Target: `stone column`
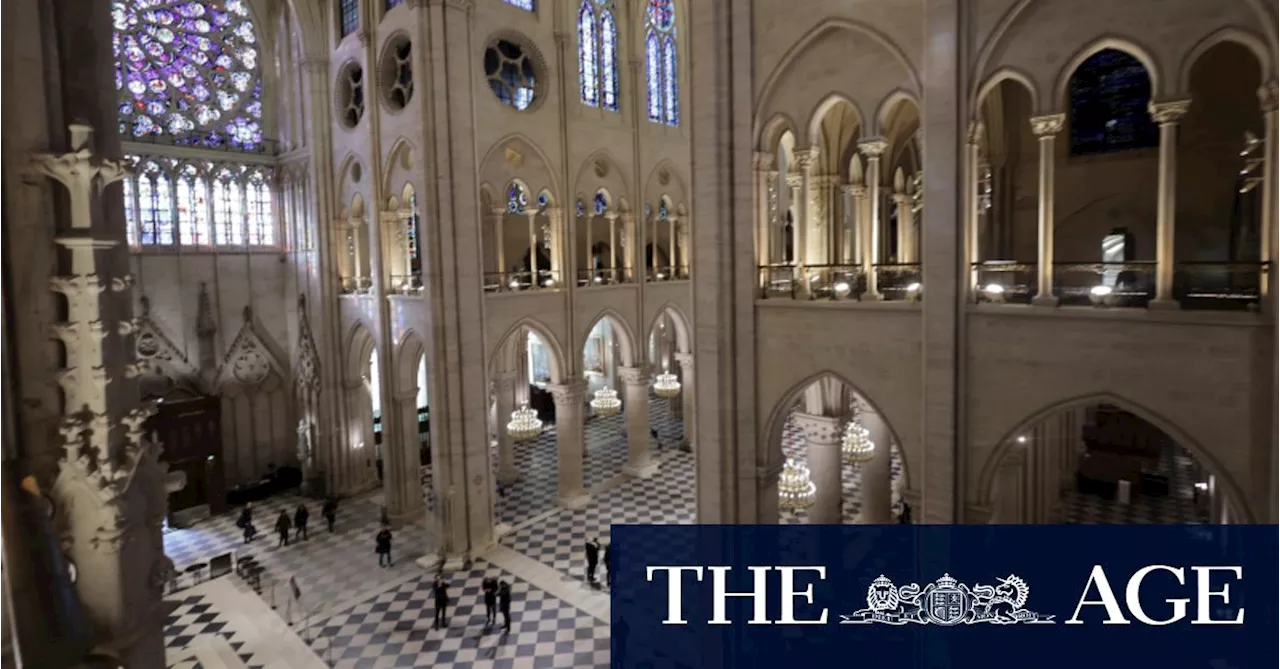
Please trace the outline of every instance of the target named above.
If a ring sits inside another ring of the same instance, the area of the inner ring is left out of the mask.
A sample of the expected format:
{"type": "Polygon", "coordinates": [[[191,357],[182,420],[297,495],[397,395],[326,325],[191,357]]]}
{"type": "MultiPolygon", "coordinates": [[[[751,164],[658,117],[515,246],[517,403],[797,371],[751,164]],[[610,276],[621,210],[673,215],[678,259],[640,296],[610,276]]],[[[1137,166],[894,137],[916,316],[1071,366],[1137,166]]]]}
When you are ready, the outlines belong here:
{"type": "Polygon", "coordinates": [[[646,369],[621,367],[617,372],[624,385],[624,398],[625,424],[628,442],[628,462],[623,471],[630,476],[648,478],[656,472],[657,464],[651,459],[650,438],[650,424],[648,392],[651,379],[646,369]]]}
{"type": "Polygon", "coordinates": [[[498,280],[500,284],[500,290],[505,290],[511,277],[506,276],[507,269],[505,256],[504,229],[505,216],[507,212],[506,207],[495,207],[491,209],[493,242],[495,245],[495,251],[494,256],[496,264],[496,271],[500,273],[498,280]]]}
{"type": "Polygon", "coordinates": [[[1002,524],[1022,524],[1027,522],[1026,507],[1026,487],[1027,451],[1023,445],[1015,444],[999,465],[996,475],[996,492],[991,522],[1002,524]]]}
{"type": "Polygon", "coordinates": [[[390,416],[396,421],[396,439],[391,439],[393,431],[384,426],[384,441],[382,453],[384,464],[384,495],[389,517],[397,528],[419,520],[425,511],[420,473],[420,444],[418,433],[417,408],[416,403],[417,395],[416,388],[399,392],[393,399],[394,409],[390,416]]]}
{"type": "Polygon", "coordinates": [[[756,196],[754,200],[756,212],[756,253],[759,265],[769,265],[773,260],[773,235],[774,221],[771,214],[776,208],[773,204],[776,200],[776,184],[771,185],[770,174],[776,174],[773,170],[775,159],[772,153],[756,151],[753,155],[753,168],[756,180],[756,196]]]}
{"type": "Polygon", "coordinates": [[[849,253],[846,260],[847,263],[858,265],[866,269],[863,256],[865,246],[865,242],[862,237],[864,228],[869,218],[869,205],[867,187],[853,183],[850,187],[853,215],[852,227],[849,233],[849,253]]]}
{"type": "Polygon", "coordinates": [[[864,409],[860,415],[862,423],[869,431],[869,437],[875,445],[874,455],[870,461],[860,464],[860,488],[861,506],[857,524],[887,524],[892,522],[892,456],[893,440],[887,425],[878,413],[864,409]]]}
{"type": "Polygon", "coordinates": [[[673,214],[668,216],[668,230],[669,240],[668,257],[670,272],[670,279],[675,280],[678,275],[679,260],[678,259],[678,240],[676,234],[678,216],[673,214]]]}
{"type": "Polygon", "coordinates": [[[1016,444],[1015,448],[1026,453],[1026,465],[1023,469],[1023,487],[1025,494],[1024,518],[1026,522],[1045,524],[1059,522],[1060,476],[1061,455],[1064,415],[1059,415],[1045,420],[1033,428],[1027,444],[1016,444]]]}
{"type": "Polygon", "coordinates": [[[841,440],[841,418],[799,413],[794,418],[803,433],[807,446],[807,460],[815,490],[815,502],[808,512],[808,523],[818,525],[840,525],[843,518],[841,440]]]}
{"type": "Polygon", "coordinates": [[[585,454],[584,435],[584,407],[587,384],[579,378],[565,383],[548,385],[556,407],[556,422],[558,465],[558,496],[561,504],[569,508],[581,508],[590,500],[583,483],[583,462],[585,454]]]}
{"type": "Polygon", "coordinates": [[[687,450],[691,450],[694,444],[695,424],[696,416],[695,412],[694,371],[693,354],[680,352],[674,356],[681,369],[681,396],[683,404],[682,415],[683,440],[681,446],[687,450]]]}
{"type": "Polygon", "coordinates": [[[498,481],[507,486],[519,480],[519,472],[514,461],[514,443],[506,428],[515,407],[515,389],[517,376],[516,372],[506,371],[495,375],[493,383],[497,416],[496,437],[498,444],[498,481]]]}
{"type": "MultiPolygon", "coordinates": [[[[1261,190],[1261,212],[1259,230],[1259,260],[1264,263],[1275,260],[1277,256],[1273,246],[1276,242],[1275,229],[1277,222],[1277,190],[1276,186],[1277,170],[1277,146],[1276,137],[1277,109],[1280,104],[1280,92],[1276,81],[1270,81],[1259,88],[1258,93],[1264,120],[1263,164],[1261,190]]],[[[1270,267],[1265,278],[1260,281],[1260,289],[1264,297],[1271,293],[1271,284],[1280,274],[1275,267],[1270,267]]],[[[1264,304],[1274,305],[1274,300],[1264,300],[1264,304]]],[[[1278,469],[1272,466],[1273,475],[1278,469]]]]}
{"type": "Polygon", "coordinates": [[[985,129],[983,123],[974,121],[970,123],[965,148],[965,190],[963,196],[967,253],[969,284],[968,288],[974,295],[981,289],[978,284],[980,278],[977,266],[981,259],[981,231],[979,222],[978,185],[980,178],[979,158],[985,129]]]}
{"type": "Polygon", "coordinates": [[[618,214],[611,211],[604,215],[608,223],[610,252],[609,261],[611,283],[618,283],[620,280],[620,275],[618,271],[618,243],[617,224],[618,214]]]}
{"type": "Polygon", "coordinates": [[[1054,140],[1057,133],[1061,131],[1065,118],[1065,114],[1053,114],[1030,118],[1033,132],[1039,139],[1038,208],[1038,230],[1039,246],[1037,270],[1037,293],[1033,299],[1033,304],[1041,306],[1057,306],[1059,300],[1053,293],[1054,234],[1054,171],[1055,159],[1054,140]]]}
{"type": "Polygon", "coordinates": [[[567,238],[563,228],[563,210],[555,206],[546,208],[545,213],[547,217],[550,233],[550,254],[552,278],[557,286],[563,285],[565,278],[564,245],[567,238]]]}
{"type": "Polygon", "coordinates": [[[808,253],[808,239],[811,232],[812,170],[818,154],[818,149],[797,149],[794,154],[796,166],[800,174],[800,185],[797,197],[797,218],[794,231],[794,251],[798,270],[797,277],[801,284],[800,288],[801,294],[808,295],[809,285],[805,268],[810,259],[808,253]]]}
{"type": "Polygon", "coordinates": [[[1159,126],[1159,152],[1157,198],[1157,242],[1155,296],[1148,305],[1153,308],[1180,309],[1180,304],[1173,299],[1172,290],[1175,261],[1174,249],[1176,212],[1176,193],[1177,122],[1189,110],[1190,100],[1183,100],[1159,103],[1150,103],[1149,110],[1153,119],[1159,126]]]}
{"type": "Polygon", "coordinates": [[[867,157],[868,162],[864,177],[867,184],[867,194],[870,204],[869,214],[862,227],[861,234],[863,272],[865,277],[865,291],[862,299],[873,300],[882,300],[883,296],[879,290],[875,266],[879,259],[880,236],[881,232],[880,157],[889,146],[883,139],[873,138],[859,142],[858,150],[867,157]]]}
{"type": "Polygon", "coordinates": [[[528,246],[530,255],[530,289],[538,289],[540,286],[537,247],[538,243],[537,236],[536,218],[538,211],[535,207],[530,207],[525,210],[524,214],[527,218],[528,224],[528,236],[529,242],[528,246]]]}
{"type": "Polygon", "coordinates": [[[906,193],[895,193],[892,197],[897,214],[898,229],[897,234],[898,255],[897,262],[901,264],[912,263],[910,254],[909,241],[911,222],[911,199],[906,193]]]}

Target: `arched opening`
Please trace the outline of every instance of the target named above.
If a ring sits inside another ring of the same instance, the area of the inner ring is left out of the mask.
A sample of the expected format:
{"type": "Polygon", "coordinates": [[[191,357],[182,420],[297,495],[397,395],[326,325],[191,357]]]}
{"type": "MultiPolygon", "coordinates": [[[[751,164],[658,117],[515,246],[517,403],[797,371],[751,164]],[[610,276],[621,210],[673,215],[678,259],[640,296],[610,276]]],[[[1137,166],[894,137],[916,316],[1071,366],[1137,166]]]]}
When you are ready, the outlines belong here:
{"type": "Polygon", "coordinates": [[[689,450],[694,415],[693,400],[693,359],[688,338],[688,328],[682,316],[671,307],[666,307],[659,312],[651,325],[647,342],[647,357],[653,373],[652,397],[649,410],[650,421],[661,444],[680,444],[682,449],[689,450]]]}
{"type": "Polygon", "coordinates": [[[782,463],[781,474],[775,486],[766,486],[765,495],[776,495],[779,522],[785,524],[881,524],[910,521],[912,512],[904,497],[907,486],[904,463],[897,438],[882,414],[851,385],[832,374],[823,374],[790,392],[774,415],[770,433],[774,459],[782,463]]]}
{"type": "MultiPolygon", "coordinates": [[[[620,474],[627,463],[628,449],[626,422],[623,411],[634,410],[625,403],[632,399],[624,393],[621,371],[632,364],[631,344],[624,326],[613,315],[601,316],[588,332],[583,344],[582,355],[582,374],[587,386],[586,395],[590,410],[584,432],[584,458],[583,483],[587,490],[620,474]]],[[[637,411],[648,413],[648,407],[637,407],[637,411]]]]}
{"type": "Polygon", "coordinates": [[[1037,292],[1036,271],[1038,236],[1034,221],[1034,212],[1027,212],[1016,205],[1020,196],[1019,179],[1035,168],[1038,157],[1037,139],[1033,133],[1030,119],[1035,113],[1032,90],[1021,79],[1007,76],[988,86],[977,103],[977,166],[969,185],[977,199],[974,214],[972,237],[973,280],[978,289],[978,300],[1028,304],[1037,292]]]}
{"type": "Polygon", "coordinates": [[[411,295],[419,294],[423,286],[421,274],[422,269],[421,260],[422,252],[420,234],[421,217],[416,192],[411,184],[405,183],[398,198],[392,197],[389,204],[384,229],[384,242],[388,247],[390,290],[411,295]]]}
{"type": "Polygon", "coordinates": [[[919,259],[919,222],[923,216],[923,195],[924,179],[919,106],[912,98],[899,93],[890,96],[879,113],[880,132],[885,142],[880,155],[878,172],[871,173],[872,153],[863,151],[867,166],[867,197],[873,199],[870,235],[870,252],[873,256],[872,275],[868,277],[867,291],[892,300],[912,300],[919,294],[921,277],[919,259]]]}
{"type": "Polygon", "coordinates": [[[376,345],[370,346],[368,361],[362,371],[362,379],[365,391],[368,395],[369,412],[369,421],[372,431],[372,443],[374,450],[374,457],[379,481],[385,480],[385,470],[382,446],[384,442],[383,433],[381,383],[378,356],[376,345]]]}
{"type": "Polygon", "coordinates": [[[574,248],[581,252],[576,255],[580,259],[578,285],[588,287],[625,283],[630,281],[630,265],[627,261],[627,230],[620,219],[621,213],[619,206],[607,190],[599,188],[588,202],[578,201],[577,206],[577,233],[574,248]]]}
{"type": "Polygon", "coordinates": [[[806,269],[803,281],[812,296],[834,298],[860,293],[859,230],[859,209],[865,209],[865,190],[860,183],[854,183],[849,161],[857,152],[858,139],[866,134],[859,111],[844,97],[833,97],[820,106],[810,125],[808,198],[798,192],[793,193],[796,200],[805,200],[809,206],[797,208],[795,221],[799,221],[801,214],[807,217],[805,229],[797,236],[793,220],[790,229],[784,229],[784,248],[794,249],[806,269]],[[802,240],[802,248],[795,249],[798,240],[802,240]]]}
{"type": "Polygon", "coordinates": [[[687,259],[681,249],[681,235],[685,230],[686,221],[667,194],[662,194],[655,206],[646,204],[645,209],[646,226],[644,256],[643,260],[648,281],[666,281],[687,278],[687,259]]]}
{"type": "Polygon", "coordinates": [[[535,196],[533,190],[522,180],[513,178],[504,189],[503,202],[493,203],[486,192],[482,201],[489,209],[492,223],[482,236],[486,270],[485,291],[497,292],[555,288],[559,281],[553,264],[554,228],[549,209],[551,203],[549,192],[544,189],[535,196]]]}
{"type": "Polygon", "coordinates": [[[1191,444],[1182,444],[1170,433],[1177,429],[1125,402],[1110,397],[1072,403],[1031,418],[1008,435],[985,465],[980,485],[981,498],[990,512],[990,523],[1157,524],[1245,522],[1232,485],[1191,453],[1191,444]]]}

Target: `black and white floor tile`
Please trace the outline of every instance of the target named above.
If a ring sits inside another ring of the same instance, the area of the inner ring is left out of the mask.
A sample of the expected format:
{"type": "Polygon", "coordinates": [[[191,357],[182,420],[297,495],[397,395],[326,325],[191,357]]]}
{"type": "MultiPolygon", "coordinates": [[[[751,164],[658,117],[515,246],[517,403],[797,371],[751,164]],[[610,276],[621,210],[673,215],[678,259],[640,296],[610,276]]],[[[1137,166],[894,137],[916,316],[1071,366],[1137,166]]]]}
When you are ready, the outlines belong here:
{"type": "MultiPolygon", "coordinates": [[[[861,508],[861,488],[862,466],[857,464],[843,463],[841,480],[842,496],[842,519],[844,524],[855,524],[861,508]]],[[[802,462],[807,461],[806,443],[801,429],[795,420],[794,413],[784,426],[783,435],[783,449],[786,457],[802,462]]],[[[780,524],[801,524],[808,523],[806,510],[794,511],[784,509],[780,511],[780,524]]],[[[891,486],[896,484],[902,473],[902,464],[900,450],[894,445],[891,458],[891,486]]]]}
{"type": "Polygon", "coordinates": [[[181,656],[186,655],[183,651],[199,635],[218,635],[224,637],[232,648],[249,669],[261,669],[264,665],[260,663],[255,663],[253,653],[239,652],[245,648],[245,640],[240,638],[238,631],[231,626],[222,612],[218,610],[201,595],[177,596],[170,601],[177,606],[167,617],[165,625],[165,643],[167,655],[180,657],[179,662],[186,667],[200,667],[199,663],[181,656]]]}

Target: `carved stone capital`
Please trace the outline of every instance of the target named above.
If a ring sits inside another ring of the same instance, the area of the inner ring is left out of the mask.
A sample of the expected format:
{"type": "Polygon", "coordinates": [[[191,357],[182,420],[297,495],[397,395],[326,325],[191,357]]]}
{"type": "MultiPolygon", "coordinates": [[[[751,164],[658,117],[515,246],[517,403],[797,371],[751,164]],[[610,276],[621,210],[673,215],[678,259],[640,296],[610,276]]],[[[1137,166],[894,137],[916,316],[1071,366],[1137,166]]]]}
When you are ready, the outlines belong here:
{"type": "Polygon", "coordinates": [[[584,380],[573,380],[562,384],[547,384],[547,390],[553,395],[553,400],[558,407],[579,407],[585,400],[587,385],[584,380]]]}
{"type": "Polygon", "coordinates": [[[850,186],[850,194],[856,199],[865,199],[868,195],[868,190],[866,186],[854,184],[850,186]]]}
{"type": "Polygon", "coordinates": [[[911,200],[911,196],[904,193],[893,193],[892,196],[892,201],[897,205],[901,206],[909,204],[911,200]]]}
{"type": "Polygon", "coordinates": [[[967,142],[973,145],[980,144],[984,139],[986,130],[985,124],[980,121],[971,121],[968,128],[967,137],[967,142]]]}
{"type": "Polygon", "coordinates": [[[1262,85],[1257,92],[1260,103],[1261,109],[1264,113],[1273,112],[1277,111],[1278,105],[1280,102],[1280,93],[1277,82],[1273,80],[1262,85]]]}
{"type": "Polygon", "coordinates": [[[797,168],[802,172],[807,172],[811,170],[818,158],[820,151],[816,148],[808,148],[806,149],[797,149],[794,153],[794,157],[797,168]]]}
{"type": "Polygon", "coordinates": [[[692,370],[694,363],[694,358],[692,353],[684,352],[679,352],[674,354],[674,358],[683,370],[692,370]]]}
{"type": "Polygon", "coordinates": [[[860,153],[870,158],[879,158],[888,148],[888,142],[882,138],[876,137],[859,141],[857,146],[860,153]]]}
{"type": "Polygon", "coordinates": [[[1173,124],[1177,123],[1188,112],[1191,102],[1190,100],[1177,100],[1179,101],[1153,102],[1149,103],[1149,112],[1156,123],[1160,125],[1173,124]]]}
{"type": "Polygon", "coordinates": [[[1054,136],[1061,131],[1065,123],[1065,114],[1060,113],[1031,117],[1029,120],[1034,134],[1038,137],[1054,136]]]}
{"type": "Polygon", "coordinates": [[[843,425],[843,421],[839,418],[835,417],[814,415],[805,413],[796,413],[793,419],[804,434],[806,441],[818,444],[837,444],[841,441],[843,425]]]}
{"type": "Polygon", "coordinates": [[[767,171],[773,169],[776,158],[772,153],[756,151],[753,155],[753,169],[760,171],[767,171]]]}
{"type": "Polygon", "coordinates": [[[640,367],[622,367],[618,369],[618,376],[627,386],[646,386],[651,382],[651,378],[646,368],[640,367]]]}

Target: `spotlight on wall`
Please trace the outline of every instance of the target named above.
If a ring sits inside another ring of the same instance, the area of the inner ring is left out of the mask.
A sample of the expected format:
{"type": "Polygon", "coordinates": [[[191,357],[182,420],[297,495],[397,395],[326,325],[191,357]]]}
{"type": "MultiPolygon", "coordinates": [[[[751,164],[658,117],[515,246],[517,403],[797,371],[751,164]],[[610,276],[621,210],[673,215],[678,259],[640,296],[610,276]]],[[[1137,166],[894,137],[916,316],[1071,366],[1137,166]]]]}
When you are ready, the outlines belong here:
{"type": "Polygon", "coordinates": [[[833,289],[835,296],[839,298],[843,298],[849,294],[851,290],[851,287],[849,283],[844,281],[840,281],[834,284],[833,289]]]}
{"type": "Polygon", "coordinates": [[[543,281],[543,286],[546,287],[550,287],[554,286],[554,280],[549,278],[543,281]]]}
{"type": "Polygon", "coordinates": [[[1108,306],[1113,291],[1111,287],[1104,285],[1098,285],[1091,288],[1089,293],[1091,302],[1094,306],[1108,306]]]}
{"type": "Polygon", "coordinates": [[[1208,483],[1203,481],[1195,483],[1195,488],[1199,491],[1203,492],[1208,490],[1208,483]]]}
{"type": "Polygon", "coordinates": [[[599,275],[597,275],[593,278],[593,282],[599,284],[603,282],[603,277],[599,275]]]}
{"type": "Polygon", "coordinates": [[[1028,442],[1028,438],[1024,435],[1019,435],[1016,439],[1017,443],[1020,444],[1025,444],[1028,442]]]}
{"type": "Polygon", "coordinates": [[[1003,303],[1005,300],[1004,291],[1004,287],[999,284],[992,283],[984,287],[983,290],[988,300],[995,303],[1003,303]]]}
{"type": "Polygon", "coordinates": [[[508,284],[510,289],[515,290],[519,288],[519,283],[518,279],[513,278],[508,284]]]}
{"type": "Polygon", "coordinates": [[[917,282],[914,282],[906,286],[907,297],[907,301],[916,302],[920,300],[922,289],[921,283],[917,282]]]}

